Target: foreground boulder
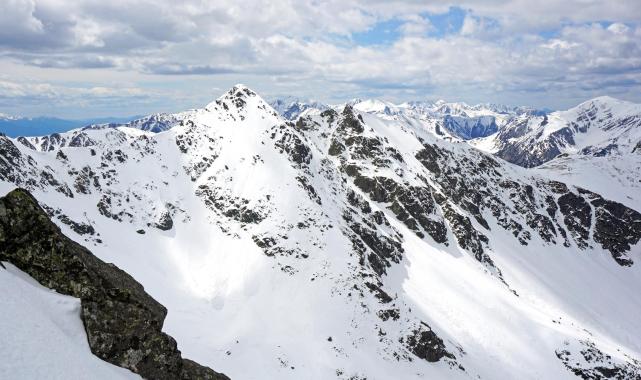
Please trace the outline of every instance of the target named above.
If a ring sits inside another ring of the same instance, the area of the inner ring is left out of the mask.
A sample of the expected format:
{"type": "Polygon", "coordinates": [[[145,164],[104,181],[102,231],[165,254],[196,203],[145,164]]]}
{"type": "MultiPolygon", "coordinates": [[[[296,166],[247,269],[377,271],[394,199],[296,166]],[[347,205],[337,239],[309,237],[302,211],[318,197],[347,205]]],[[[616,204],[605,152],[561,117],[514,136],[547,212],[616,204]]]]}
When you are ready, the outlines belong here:
{"type": "Polygon", "coordinates": [[[65,236],[55,224],[51,222],[34,197],[26,190],[16,189],[0,199],[0,260],[9,262],[28,274],[41,284],[60,293],[81,299],[81,316],[87,335],[90,348],[93,354],[110,363],[130,370],[147,379],[203,379],[222,380],[228,377],[187,359],[183,359],[174,339],[161,331],[168,310],[144,291],[144,287],[126,273],[112,264],[104,263],[85,248],[65,236]]]}

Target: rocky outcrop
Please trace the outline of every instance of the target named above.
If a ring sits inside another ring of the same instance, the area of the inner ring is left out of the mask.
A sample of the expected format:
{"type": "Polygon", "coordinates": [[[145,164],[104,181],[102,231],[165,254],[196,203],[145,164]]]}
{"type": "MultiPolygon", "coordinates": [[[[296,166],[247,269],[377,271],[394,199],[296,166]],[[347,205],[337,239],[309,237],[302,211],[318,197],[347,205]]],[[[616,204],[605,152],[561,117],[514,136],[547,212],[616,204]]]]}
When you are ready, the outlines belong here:
{"type": "Polygon", "coordinates": [[[43,285],[60,293],[81,299],[81,316],[91,350],[95,355],[108,362],[130,370],[147,379],[229,379],[224,375],[183,358],[174,339],[161,331],[168,310],[145,292],[144,288],[129,275],[112,264],[104,263],[85,248],[63,235],[58,227],[52,222],[33,196],[25,190],[17,189],[0,199],[0,260],[10,262],[43,285]]]}
{"type": "Polygon", "coordinates": [[[23,182],[23,176],[21,172],[21,168],[25,168],[27,165],[31,166],[31,157],[24,157],[19,150],[9,138],[2,134],[0,134],[0,180],[18,184],[23,182]]]}
{"type": "Polygon", "coordinates": [[[634,262],[625,254],[635,245],[641,240],[641,213],[627,207],[623,204],[605,199],[598,194],[592,192],[584,189],[579,189],[579,193],[585,196],[590,202],[594,209],[594,216],[595,222],[593,234],[594,241],[600,244],[602,248],[610,251],[613,257],[620,265],[629,266],[634,262]]]}
{"type": "Polygon", "coordinates": [[[167,231],[172,229],[174,224],[170,214],[168,211],[164,211],[160,216],[157,222],[155,222],[154,227],[155,227],[163,231],[167,231]]]}
{"type": "Polygon", "coordinates": [[[558,200],[559,207],[561,212],[564,216],[564,221],[567,228],[574,238],[580,248],[584,248],[588,245],[587,241],[589,237],[589,233],[591,226],[592,211],[590,206],[582,197],[571,192],[567,192],[561,196],[558,200]]]}
{"type": "Polygon", "coordinates": [[[406,337],[401,339],[401,343],[405,344],[410,351],[419,358],[431,362],[436,362],[444,358],[455,359],[454,355],[447,351],[447,350],[442,339],[437,336],[428,325],[423,322],[421,322],[420,326],[414,330],[406,337]]]}
{"type": "Polygon", "coordinates": [[[641,380],[641,362],[631,357],[625,355],[626,360],[616,359],[600,350],[593,341],[585,340],[571,342],[566,341],[565,346],[561,349],[556,350],[556,356],[563,363],[566,368],[579,378],[587,380],[603,380],[607,379],[628,380],[641,380]]]}
{"type": "Polygon", "coordinates": [[[198,187],[195,194],[203,199],[206,206],[211,209],[219,212],[223,215],[233,220],[246,224],[257,224],[264,220],[266,216],[261,206],[252,208],[249,204],[249,200],[236,197],[232,197],[226,194],[222,188],[205,185],[203,184],[198,187]]]}
{"type": "Polygon", "coordinates": [[[534,142],[527,140],[514,143],[508,142],[495,154],[499,157],[509,162],[525,167],[529,168],[538,166],[553,159],[561,154],[561,147],[568,145],[574,145],[574,141],[572,132],[570,128],[566,127],[554,132],[550,133],[549,137],[543,141],[534,142]]]}
{"type": "Polygon", "coordinates": [[[531,183],[508,179],[500,163],[488,156],[481,155],[473,160],[465,157],[457,158],[451,152],[433,144],[425,144],[415,156],[432,175],[432,179],[442,194],[433,192],[460,246],[471,251],[479,261],[490,263],[490,258],[483,254],[483,246],[490,240],[472,224],[469,217],[457,214],[451,204],[467,212],[483,229],[490,231],[490,226],[486,219],[491,213],[499,226],[511,232],[521,245],[528,245],[533,238],[531,231],[537,234],[545,243],[569,246],[571,238],[579,249],[589,249],[596,243],[609,252],[619,265],[629,266],[634,263],[628,254],[641,239],[641,213],[614,201],[605,199],[600,195],[581,188],[572,189],[563,183],[554,181],[535,181],[531,183]]]}

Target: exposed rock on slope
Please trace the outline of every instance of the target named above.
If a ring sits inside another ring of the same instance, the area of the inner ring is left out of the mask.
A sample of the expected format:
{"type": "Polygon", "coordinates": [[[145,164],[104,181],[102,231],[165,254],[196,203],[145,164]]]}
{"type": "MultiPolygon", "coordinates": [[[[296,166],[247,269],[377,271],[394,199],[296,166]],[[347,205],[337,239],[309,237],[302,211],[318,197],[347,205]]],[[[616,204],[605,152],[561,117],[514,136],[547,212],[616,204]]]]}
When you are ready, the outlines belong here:
{"type": "Polygon", "coordinates": [[[566,341],[563,348],[556,351],[557,356],[568,370],[575,374],[576,376],[586,380],[603,380],[607,379],[626,380],[641,380],[641,361],[628,357],[623,360],[615,358],[601,351],[590,339],[571,342],[566,341]]]}
{"type": "Polygon", "coordinates": [[[500,157],[508,161],[524,167],[536,167],[564,154],[574,154],[585,156],[602,157],[632,153],[637,143],[641,140],[641,105],[622,101],[607,97],[600,97],[585,102],[567,111],[560,111],[545,115],[525,114],[513,117],[483,144],[500,157]]]}
{"type": "Polygon", "coordinates": [[[147,379],[200,379],[225,380],[225,376],[182,357],[174,339],[161,331],[167,310],[146,293],[141,285],[126,273],[113,265],[105,263],[91,254],[88,250],[64,236],[58,227],[52,223],[33,197],[25,190],[17,189],[0,199],[0,260],[10,262],[31,276],[43,285],[63,294],[70,295],[81,299],[81,318],[84,324],[91,350],[97,356],[113,364],[129,369],[147,379]]]}
{"type": "MultiPolygon", "coordinates": [[[[631,364],[641,348],[630,336],[641,335],[636,311],[641,310],[639,248],[641,215],[623,202],[619,204],[587,185],[575,186],[552,180],[478,151],[443,127],[383,104],[370,103],[371,112],[350,105],[339,109],[309,110],[295,120],[284,120],[257,93],[238,85],[165,132],[154,133],[123,127],[73,131],[47,140],[0,138],[0,189],[22,186],[31,191],[70,238],[86,242],[98,257],[116,263],[142,282],[146,290],[170,310],[164,326],[185,354],[237,378],[403,379],[540,378],[568,379],[574,376],[555,353],[564,341],[589,340],[603,353],[631,364]]],[[[479,109],[452,107],[462,117],[477,118],[479,109]]],[[[562,348],[578,356],[580,346],[562,348]]],[[[494,121],[508,116],[495,112],[494,121]]]]}

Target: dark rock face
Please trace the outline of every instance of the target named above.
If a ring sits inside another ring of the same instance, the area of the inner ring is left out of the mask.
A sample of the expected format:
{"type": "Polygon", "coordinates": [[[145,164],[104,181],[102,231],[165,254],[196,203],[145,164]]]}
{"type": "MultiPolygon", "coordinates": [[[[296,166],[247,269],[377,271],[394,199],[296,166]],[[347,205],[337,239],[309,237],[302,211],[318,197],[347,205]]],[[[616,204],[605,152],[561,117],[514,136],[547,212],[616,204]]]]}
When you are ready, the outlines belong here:
{"type": "MultiPolygon", "coordinates": [[[[341,165],[341,170],[348,176],[352,178],[355,186],[368,195],[372,201],[386,204],[388,209],[392,211],[396,217],[421,238],[428,234],[438,243],[447,243],[447,230],[443,218],[436,213],[435,204],[430,186],[420,187],[398,182],[391,178],[381,176],[369,177],[361,174],[361,170],[358,164],[346,164],[341,165]]],[[[343,113],[330,147],[330,155],[341,155],[341,162],[368,162],[379,168],[392,168],[396,164],[405,162],[402,155],[385,140],[379,137],[366,137],[361,135],[365,129],[360,116],[355,116],[353,108],[346,106],[343,113]]]]}
{"type": "Polygon", "coordinates": [[[17,138],[17,141],[32,150],[36,150],[35,146],[28,141],[26,137],[21,136],[17,138]]]}
{"type": "Polygon", "coordinates": [[[401,340],[412,353],[418,357],[429,362],[436,362],[445,357],[451,359],[455,359],[454,355],[447,351],[442,339],[437,336],[428,325],[421,321],[421,325],[405,338],[401,340]]]}
{"type": "Polygon", "coordinates": [[[90,194],[92,185],[94,188],[99,189],[100,187],[100,181],[98,175],[88,166],[84,166],[80,172],[75,171],[69,173],[76,176],[74,183],[75,190],[79,193],[86,194],[90,194]]]}
{"type": "Polygon", "coordinates": [[[82,222],[77,222],[73,220],[66,215],[59,209],[55,209],[44,205],[43,207],[50,218],[57,218],[57,219],[79,235],[92,235],[96,234],[94,227],[90,224],[82,222]]]}
{"type": "Polygon", "coordinates": [[[420,163],[433,174],[438,175],[442,172],[438,164],[439,155],[437,151],[433,146],[425,143],[423,149],[418,152],[415,156],[420,163]]]}
{"type": "Polygon", "coordinates": [[[20,178],[17,172],[17,167],[21,165],[23,161],[22,155],[16,146],[6,136],[2,135],[0,138],[0,179],[14,183],[20,181],[20,178]]]}
{"type": "Polygon", "coordinates": [[[253,209],[248,206],[249,201],[245,199],[239,198],[226,197],[221,192],[222,190],[216,187],[210,187],[206,185],[200,185],[196,192],[197,195],[203,199],[207,207],[213,210],[217,210],[227,217],[242,223],[251,224],[256,224],[261,222],[266,217],[260,208],[256,209],[253,209]]]}
{"type": "Polygon", "coordinates": [[[328,153],[333,156],[338,156],[346,150],[345,142],[345,138],[350,135],[353,136],[357,136],[364,132],[364,126],[361,119],[356,116],[352,107],[348,105],[344,109],[340,115],[334,111],[332,112],[326,111],[321,114],[324,118],[327,118],[331,125],[334,121],[334,120],[340,117],[340,121],[339,121],[335,131],[336,135],[331,141],[328,153]]]}
{"type": "Polygon", "coordinates": [[[349,229],[348,238],[351,240],[354,251],[358,253],[361,265],[368,263],[370,268],[379,276],[386,273],[386,269],[390,267],[392,263],[399,263],[402,257],[403,250],[401,240],[401,235],[392,229],[386,217],[381,212],[373,212],[367,200],[352,191],[348,195],[348,202],[351,207],[347,207],[343,213],[343,220],[348,223],[349,229]],[[389,237],[381,233],[379,227],[383,227],[393,232],[389,237]]]}
{"type": "Polygon", "coordinates": [[[544,182],[535,180],[530,184],[503,178],[500,171],[500,164],[492,158],[482,155],[476,161],[455,158],[452,153],[435,145],[426,144],[415,156],[433,176],[433,180],[438,184],[443,195],[438,194],[434,197],[439,204],[460,246],[473,252],[480,262],[492,262],[483,253],[483,245],[489,240],[470,223],[471,219],[457,213],[450,205],[456,205],[471,215],[484,229],[489,230],[489,225],[485,218],[489,210],[499,226],[511,232],[522,245],[527,245],[532,238],[532,234],[524,227],[528,227],[547,243],[569,246],[572,238],[579,248],[586,249],[597,243],[610,252],[617,263],[626,266],[632,265],[632,260],[625,255],[641,238],[641,214],[619,203],[607,200],[595,193],[582,189],[571,189],[563,183],[555,181],[544,182]]]}
{"type": "Polygon", "coordinates": [[[509,162],[525,167],[535,167],[551,160],[561,154],[560,146],[574,145],[574,139],[572,129],[565,127],[550,134],[546,140],[534,144],[527,140],[519,143],[505,145],[495,154],[509,162]]]}
{"type": "Polygon", "coordinates": [[[330,145],[328,152],[329,155],[335,156],[339,155],[345,150],[345,146],[336,140],[333,140],[330,145]]]}
{"type": "Polygon", "coordinates": [[[607,379],[626,380],[641,380],[641,362],[633,358],[628,357],[628,361],[619,361],[614,359],[609,355],[603,352],[591,341],[584,340],[578,342],[580,346],[577,352],[572,352],[570,347],[560,349],[555,352],[558,359],[561,360],[565,367],[578,377],[587,380],[603,380],[607,379]]]}
{"type": "Polygon", "coordinates": [[[582,155],[592,155],[596,157],[603,157],[611,155],[620,151],[618,145],[613,143],[608,145],[604,147],[597,147],[589,146],[582,149],[581,152],[582,155]]]}
{"type": "Polygon", "coordinates": [[[364,130],[364,126],[360,115],[356,116],[352,107],[348,105],[346,105],[342,113],[343,119],[339,125],[339,129],[346,131],[350,131],[356,134],[361,134],[364,130]]]}
{"type": "Polygon", "coordinates": [[[478,261],[492,263],[488,256],[484,254],[483,245],[489,242],[488,238],[474,228],[469,218],[456,212],[450,205],[444,204],[444,216],[447,219],[460,247],[472,252],[478,261]]]}
{"type": "Polygon", "coordinates": [[[96,145],[96,142],[88,136],[86,132],[81,132],[74,135],[69,143],[70,148],[71,147],[87,147],[96,145]]]}
{"type": "Polygon", "coordinates": [[[391,320],[395,321],[399,319],[400,318],[400,314],[399,309],[386,309],[382,310],[379,310],[377,314],[381,320],[386,321],[391,319],[391,320]]]}
{"type": "Polygon", "coordinates": [[[592,211],[590,206],[582,197],[570,192],[569,192],[559,197],[558,202],[561,213],[564,215],[564,221],[566,226],[570,232],[575,238],[579,247],[584,248],[588,245],[587,241],[589,237],[589,233],[591,225],[591,215],[592,211]]]}
{"type": "Polygon", "coordinates": [[[53,224],[34,198],[25,190],[17,189],[0,199],[0,260],[10,262],[45,286],[67,295],[81,299],[81,316],[92,352],[102,359],[115,365],[126,368],[148,379],[228,379],[226,376],[182,358],[174,339],[161,331],[167,310],[147,294],[142,286],[126,273],[112,264],[103,263],[86,249],[63,235],[58,227],[53,224]]]}
{"type": "Polygon", "coordinates": [[[272,139],[276,139],[274,145],[283,152],[287,153],[289,160],[298,167],[304,167],[310,163],[312,156],[311,149],[303,142],[299,136],[290,130],[296,128],[293,124],[289,123],[286,125],[282,125],[278,127],[278,131],[273,132],[271,136],[272,139]],[[276,140],[277,134],[279,138],[276,140]]]}
{"type": "MultiPolygon", "coordinates": [[[[512,232],[521,241],[527,241],[528,237],[523,230],[521,224],[514,219],[514,214],[511,210],[498,195],[504,190],[500,186],[502,179],[498,171],[499,163],[489,157],[481,155],[474,161],[466,158],[460,159],[455,159],[452,153],[435,145],[423,144],[423,148],[416,153],[415,157],[430,173],[440,192],[432,190],[433,196],[450,228],[459,246],[471,252],[477,260],[501,278],[501,273],[484,249],[489,241],[486,235],[476,228],[469,217],[460,213],[457,208],[467,211],[481,227],[489,231],[490,227],[484,215],[486,210],[491,212],[496,219],[499,225],[512,232]]],[[[510,181],[504,188],[513,193],[513,197],[519,199],[528,197],[523,196],[524,191],[521,185],[510,181]]]]}
{"type": "Polygon", "coordinates": [[[595,224],[593,234],[594,241],[600,244],[605,249],[610,251],[613,257],[620,265],[629,266],[634,263],[627,257],[625,253],[641,240],[641,213],[627,207],[620,203],[604,199],[600,195],[584,189],[579,189],[579,192],[588,198],[594,209],[595,224]]]}
{"type": "Polygon", "coordinates": [[[370,266],[378,275],[382,275],[386,273],[386,269],[390,267],[392,262],[399,263],[401,259],[403,250],[401,243],[396,239],[387,237],[381,234],[375,229],[361,223],[354,222],[350,215],[346,212],[343,217],[349,224],[350,229],[356,234],[351,238],[354,249],[361,257],[361,261],[363,264],[365,256],[370,266]]]}
{"type": "Polygon", "coordinates": [[[389,178],[383,177],[364,177],[357,171],[346,170],[348,174],[354,177],[354,184],[369,196],[374,202],[389,203],[388,208],[394,213],[396,217],[421,238],[425,236],[424,232],[428,233],[437,243],[447,243],[447,230],[443,220],[435,212],[435,203],[430,188],[410,186],[400,184],[389,178]]]}
{"type": "Polygon", "coordinates": [[[299,183],[302,188],[305,189],[310,199],[317,203],[318,205],[322,205],[322,201],[320,197],[314,188],[311,184],[308,178],[303,176],[297,176],[296,179],[299,183]]]}
{"type": "Polygon", "coordinates": [[[54,133],[48,136],[44,136],[39,139],[41,151],[53,151],[58,147],[66,145],[66,139],[58,133],[54,133]]]}
{"type": "Polygon", "coordinates": [[[169,212],[168,211],[164,211],[161,215],[157,222],[153,226],[163,231],[167,231],[172,229],[173,227],[173,221],[169,212]]]}

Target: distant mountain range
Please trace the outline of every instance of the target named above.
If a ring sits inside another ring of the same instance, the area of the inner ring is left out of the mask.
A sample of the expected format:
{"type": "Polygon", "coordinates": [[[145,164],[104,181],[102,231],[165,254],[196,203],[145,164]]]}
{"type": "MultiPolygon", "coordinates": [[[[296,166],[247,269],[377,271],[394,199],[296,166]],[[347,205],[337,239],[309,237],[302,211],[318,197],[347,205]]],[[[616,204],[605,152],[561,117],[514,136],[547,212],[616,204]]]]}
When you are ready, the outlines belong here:
{"type": "Polygon", "coordinates": [[[107,123],[114,123],[121,124],[140,117],[139,116],[123,117],[109,117],[85,119],[64,119],[52,117],[32,117],[34,118],[16,116],[12,116],[0,113],[0,132],[10,137],[25,136],[38,136],[64,132],[89,125],[107,123]]]}

